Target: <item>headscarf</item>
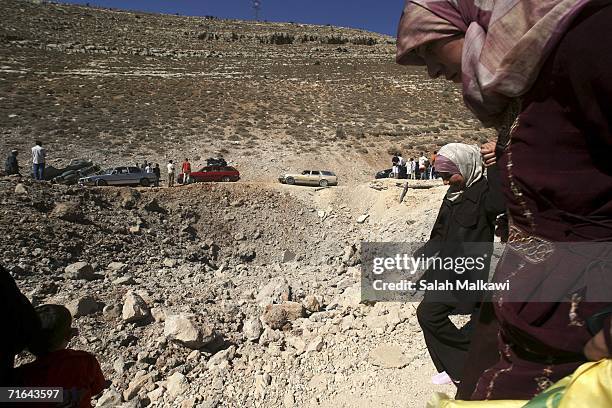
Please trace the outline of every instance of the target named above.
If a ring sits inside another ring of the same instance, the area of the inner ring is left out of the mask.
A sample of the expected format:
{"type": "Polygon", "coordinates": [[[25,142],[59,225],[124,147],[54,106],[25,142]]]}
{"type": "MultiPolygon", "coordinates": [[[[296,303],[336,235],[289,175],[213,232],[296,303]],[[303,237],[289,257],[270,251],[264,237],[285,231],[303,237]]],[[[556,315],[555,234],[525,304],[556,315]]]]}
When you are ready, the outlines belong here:
{"type": "Polygon", "coordinates": [[[444,146],[440,149],[436,158],[436,169],[439,171],[451,170],[450,173],[456,173],[452,168],[453,165],[465,179],[465,189],[459,190],[451,186],[446,194],[446,198],[452,201],[456,200],[465,190],[469,188],[483,177],[483,163],[479,148],[473,145],[469,145],[461,143],[451,143],[444,146]],[[446,167],[445,163],[449,161],[453,164],[446,167]],[[440,166],[442,163],[442,169],[440,166]]]}
{"type": "Polygon", "coordinates": [[[462,77],[464,101],[485,126],[500,126],[511,100],[526,93],[534,83],[544,62],[580,12],[585,6],[596,2],[609,5],[610,0],[406,0],[398,29],[396,62],[405,65],[424,65],[424,61],[414,53],[415,48],[432,41],[460,34],[465,36],[462,58],[462,77]]]}

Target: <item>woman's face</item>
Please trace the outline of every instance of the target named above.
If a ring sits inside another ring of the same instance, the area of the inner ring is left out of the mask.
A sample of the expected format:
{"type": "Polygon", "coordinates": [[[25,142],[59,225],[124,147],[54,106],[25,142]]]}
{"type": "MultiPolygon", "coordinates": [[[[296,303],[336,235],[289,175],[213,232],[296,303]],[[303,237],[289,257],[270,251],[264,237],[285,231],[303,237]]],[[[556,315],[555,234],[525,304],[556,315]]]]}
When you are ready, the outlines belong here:
{"type": "Polygon", "coordinates": [[[437,78],[442,74],[448,80],[458,83],[462,83],[462,75],[461,64],[464,40],[464,36],[455,36],[434,41],[424,44],[416,49],[417,54],[424,59],[428,69],[429,76],[432,78],[437,78]]]}
{"type": "Polygon", "coordinates": [[[439,176],[442,178],[444,185],[448,185],[456,189],[456,190],[460,190],[464,189],[465,185],[465,178],[460,174],[453,174],[445,172],[439,172],[439,176]]]}

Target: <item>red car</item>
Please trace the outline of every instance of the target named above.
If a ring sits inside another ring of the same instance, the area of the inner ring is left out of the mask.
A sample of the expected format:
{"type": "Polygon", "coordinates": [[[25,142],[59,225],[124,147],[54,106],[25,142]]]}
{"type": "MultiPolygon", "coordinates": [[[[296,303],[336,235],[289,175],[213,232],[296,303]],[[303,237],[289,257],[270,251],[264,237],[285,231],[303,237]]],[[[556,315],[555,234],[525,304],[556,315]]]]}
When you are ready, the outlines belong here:
{"type": "MultiPolygon", "coordinates": [[[[207,166],[190,174],[190,183],[195,182],[234,182],[240,180],[240,174],[238,170],[230,166],[207,166]]],[[[184,175],[180,173],[177,178],[178,183],[182,184],[184,175]]]]}

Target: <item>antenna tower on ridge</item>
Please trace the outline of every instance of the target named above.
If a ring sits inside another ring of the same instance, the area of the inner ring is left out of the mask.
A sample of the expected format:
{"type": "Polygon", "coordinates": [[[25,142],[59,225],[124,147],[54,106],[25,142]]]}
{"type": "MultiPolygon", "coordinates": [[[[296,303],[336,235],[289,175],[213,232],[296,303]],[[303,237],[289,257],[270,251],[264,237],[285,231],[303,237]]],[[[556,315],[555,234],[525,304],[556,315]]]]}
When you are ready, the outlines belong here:
{"type": "Polygon", "coordinates": [[[261,0],[253,0],[253,4],[252,7],[254,11],[256,21],[259,21],[259,16],[261,8],[261,0]]]}

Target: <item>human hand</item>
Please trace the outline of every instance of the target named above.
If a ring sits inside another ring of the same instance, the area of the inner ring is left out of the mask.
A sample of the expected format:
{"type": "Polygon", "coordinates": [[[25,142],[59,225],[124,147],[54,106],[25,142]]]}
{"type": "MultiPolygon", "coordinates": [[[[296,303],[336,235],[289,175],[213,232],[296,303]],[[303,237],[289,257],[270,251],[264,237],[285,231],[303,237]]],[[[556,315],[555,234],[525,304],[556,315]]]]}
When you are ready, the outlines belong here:
{"type": "Polygon", "coordinates": [[[487,167],[491,166],[496,164],[496,153],[495,155],[496,143],[491,141],[483,144],[480,151],[485,165],[487,167]]]}
{"type": "Polygon", "coordinates": [[[598,361],[604,358],[610,357],[610,352],[607,347],[604,335],[603,330],[601,330],[584,346],[583,352],[589,361],[598,361]]]}

